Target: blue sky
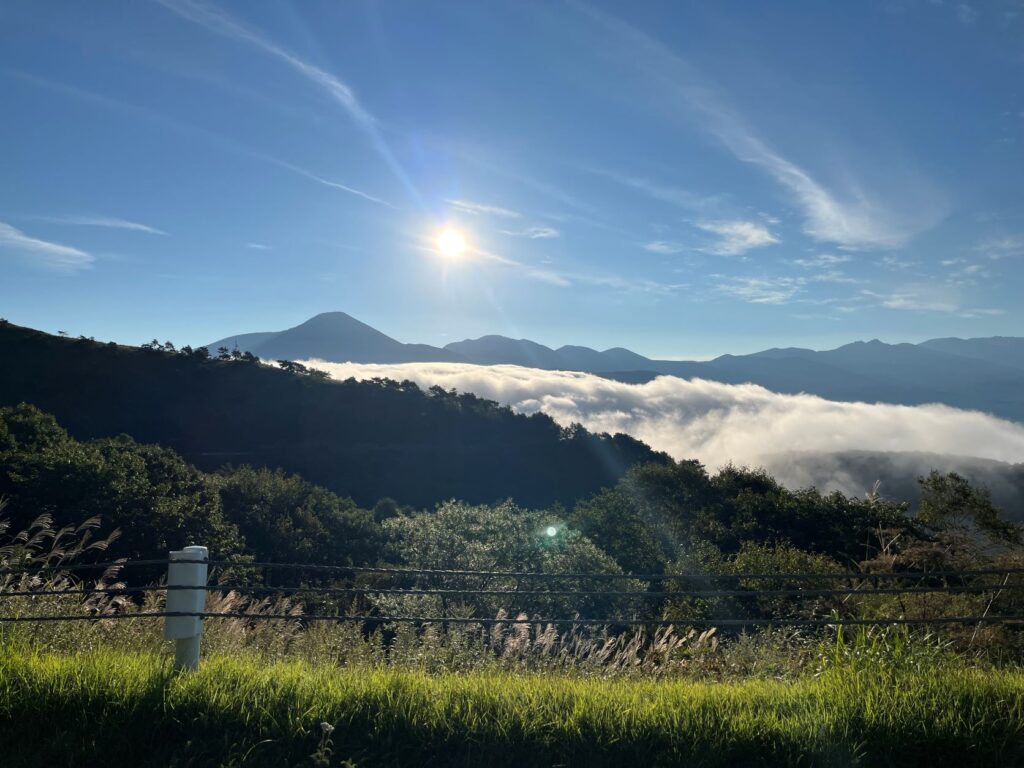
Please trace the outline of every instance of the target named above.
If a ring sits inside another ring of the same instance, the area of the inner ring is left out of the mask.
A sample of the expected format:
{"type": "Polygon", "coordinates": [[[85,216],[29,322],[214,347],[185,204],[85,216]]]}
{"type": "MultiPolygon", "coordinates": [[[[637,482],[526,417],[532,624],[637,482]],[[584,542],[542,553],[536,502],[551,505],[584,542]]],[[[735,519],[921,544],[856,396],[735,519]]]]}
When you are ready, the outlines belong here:
{"type": "Polygon", "coordinates": [[[553,345],[626,346],[651,356],[696,357],[790,345],[825,347],[863,338],[915,341],[937,336],[1022,335],[1024,324],[1024,2],[739,3],[413,2],[196,3],[185,0],[122,3],[24,2],[0,7],[0,315],[20,324],[134,343],[156,337],[195,345],[237,332],[284,329],[320,311],[343,310],[404,341],[440,344],[491,332],[553,345]],[[437,254],[436,236],[446,226],[460,229],[469,249],[456,261],[437,254]]]}

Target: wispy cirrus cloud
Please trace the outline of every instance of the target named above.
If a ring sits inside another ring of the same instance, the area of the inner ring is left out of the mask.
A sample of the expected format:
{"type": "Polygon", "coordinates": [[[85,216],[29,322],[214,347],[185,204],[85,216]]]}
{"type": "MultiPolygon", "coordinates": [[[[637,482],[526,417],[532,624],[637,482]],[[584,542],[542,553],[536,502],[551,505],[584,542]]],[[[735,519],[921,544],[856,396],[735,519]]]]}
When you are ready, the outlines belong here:
{"type": "Polygon", "coordinates": [[[946,282],[953,285],[975,285],[984,280],[990,279],[992,274],[987,263],[972,262],[965,258],[944,259],[941,263],[947,269],[946,282]]]}
{"type": "Polygon", "coordinates": [[[738,159],[759,166],[793,194],[804,213],[804,233],[815,240],[834,243],[849,250],[870,250],[901,247],[915,235],[932,227],[942,217],[943,209],[931,195],[914,211],[902,211],[898,201],[871,196],[858,186],[840,194],[830,190],[807,171],[770,148],[738,119],[723,111],[710,113],[715,116],[714,132],[738,159]]]}
{"type": "Polygon", "coordinates": [[[960,316],[967,319],[974,319],[982,317],[990,317],[1001,316],[1005,314],[1005,310],[998,308],[969,308],[961,311],[960,316]]]}
{"type": "Polygon", "coordinates": [[[457,199],[449,199],[446,202],[459,212],[471,215],[488,215],[512,219],[518,219],[522,218],[522,214],[517,211],[495,205],[481,203],[472,201],[457,199]]]}
{"type": "Polygon", "coordinates": [[[703,249],[709,253],[728,256],[741,255],[752,249],[778,243],[779,239],[764,225],[754,221],[732,220],[724,221],[699,221],[694,225],[701,230],[718,236],[718,241],[703,249]]]}
{"type": "Polygon", "coordinates": [[[530,239],[548,239],[560,237],[560,231],[552,227],[542,226],[536,226],[520,230],[501,230],[501,234],[517,237],[522,237],[530,239]]]}
{"type": "Polygon", "coordinates": [[[671,255],[679,253],[685,250],[685,246],[679,243],[670,241],[652,241],[643,246],[644,250],[654,253],[665,255],[671,255]]]}
{"type": "Polygon", "coordinates": [[[701,212],[720,207],[726,199],[721,195],[703,195],[681,187],[640,176],[620,173],[597,168],[586,168],[586,170],[599,176],[607,178],[621,185],[638,191],[652,199],[664,202],[689,212],[701,212]]]}
{"type": "Polygon", "coordinates": [[[247,249],[256,250],[269,250],[272,248],[268,245],[254,242],[249,242],[251,243],[246,243],[244,247],[247,249]]]}
{"type": "Polygon", "coordinates": [[[23,217],[34,220],[60,224],[87,226],[118,229],[141,232],[154,235],[167,236],[167,232],[152,226],[145,224],[116,217],[96,215],[69,215],[31,216],[23,217]]]}
{"type": "Polygon", "coordinates": [[[917,181],[887,195],[869,192],[848,167],[843,169],[844,184],[841,189],[830,189],[810,172],[769,145],[720,95],[720,91],[692,65],[656,38],[610,14],[576,1],[572,5],[601,30],[606,47],[621,51],[621,59],[638,70],[649,81],[664,90],[666,103],[672,105],[682,102],[691,112],[702,118],[703,127],[738,159],[761,169],[791,194],[803,213],[805,234],[816,240],[834,243],[843,248],[863,250],[900,247],[915,235],[932,227],[945,215],[945,198],[926,184],[917,181]]]}
{"type": "MultiPolygon", "coordinates": [[[[578,269],[557,269],[546,262],[544,266],[538,266],[520,261],[479,247],[474,247],[468,253],[481,262],[507,268],[524,278],[560,287],[589,286],[608,289],[620,293],[657,295],[668,295],[690,287],[683,283],[668,283],[642,278],[635,278],[614,274],[589,272],[578,269]]],[[[430,252],[434,249],[424,248],[430,252]]]]}
{"type": "Polygon", "coordinates": [[[965,292],[963,286],[972,284],[972,280],[953,280],[953,281],[912,284],[903,286],[889,291],[861,290],[860,294],[875,306],[887,309],[903,311],[938,313],[954,315],[967,319],[998,316],[1006,312],[1001,307],[984,307],[972,306],[964,301],[965,292]]]}
{"type": "Polygon", "coordinates": [[[1024,256],[1024,237],[1014,236],[999,237],[989,238],[978,245],[974,250],[993,260],[999,260],[1003,258],[1024,256]]]}
{"type": "Polygon", "coordinates": [[[265,160],[327,187],[339,190],[357,196],[374,203],[396,210],[397,206],[383,199],[356,188],[331,179],[326,178],[301,167],[280,159],[264,154],[257,155],[265,160]]]}
{"type": "Polygon", "coordinates": [[[823,271],[816,273],[806,278],[807,282],[812,283],[854,284],[862,284],[866,282],[865,280],[853,277],[840,270],[834,269],[828,269],[823,271]]]}
{"type": "Polygon", "coordinates": [[[837,265],[849,262],[852,258],[848,255],[842,254],[838,255],[834,254],[820,254],[809,258],[792,259],[790,263],[805,268],[818,268],[833,267],[837,265]]]}
{"type": "Polygon", "coordinates": [[[718,281],[715,285],[716,290],[725,295],[755,304],[769,304],[778,305],[790,303],[803,289],[805,280],[789,277],[744,277],[712,275],[718,281]]]}
{"type": "Polygon", "coordinates": [[[525,276],[529,278],[561,287],[569,287],[573,284],[571,279],[565,275],[553,270],[532,268],[525,269],[525,276]]]}
{"type": "Polygon", "coordinates": [[[251,46],[280,61],[307,80],[324,91],[347,112],[357,126],[367,135],[377,152],[410,193],[418,199],[418,193],[381,134],[378,120],[365,106],[357,96],[353,88],[331,73],[310,63],[239,21],[221,9],[192,0],[157,0],[161,5],[183,18],[214,33],[251,46]]]}
{"type": "Polygon", "coordinates": [[[8,224],[0,222],[0,250],[5,250],[31,257],[34,263],[52,271],[70,273],[90,268],[95,260],[93,255],[81,249],[33,237],[8,224]]]}
{"type": "Polygon", "coordinates": [[[134,104],[102,94],[33,75],[14,71],[13,76],[42,88],[86,101],[134,118],[144,120],[185,135],[201,138],[228,151],[282,168],[321,185],[340,190],[397,211],[397,206],[381,198],[354,187],[325,177],[282,159],[244,145],[233,139],[201,127],[183,122],[134,104]]]}

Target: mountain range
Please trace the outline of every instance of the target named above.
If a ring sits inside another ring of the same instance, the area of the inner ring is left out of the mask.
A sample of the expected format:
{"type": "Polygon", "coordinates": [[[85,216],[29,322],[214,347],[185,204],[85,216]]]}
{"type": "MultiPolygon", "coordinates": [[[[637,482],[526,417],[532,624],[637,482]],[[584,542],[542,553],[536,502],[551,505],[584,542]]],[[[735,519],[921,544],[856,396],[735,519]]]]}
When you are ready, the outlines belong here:
{"type": "Polygon", "coordinates": [[[801,348],[774,348],[747,355],[724,355],[708,361],[653,360],[621,347],[601,351],[581,346],[564,346],[554,349],[530,340],[493,335],[451,343],[443,347],[402,343],[343,312],[322,313],[293,328],[277,332],[246,333],[225,338],[207,345],[212,350],[222,347],[247,351],[261,358],[365,363],[460,362],[484,365],[511,364],[544,369],[582,371],[633,383],[646,382],[659,375],[706,379],[731,384],[754,383],[783,394],[810,393],[833,400],[879,402],[912,405],[935,403],[983,411],[1024,422],[1024,337],[997,337],[968,339],[938,338],[917,344],[858,341],[824,352],[801,348]]]}

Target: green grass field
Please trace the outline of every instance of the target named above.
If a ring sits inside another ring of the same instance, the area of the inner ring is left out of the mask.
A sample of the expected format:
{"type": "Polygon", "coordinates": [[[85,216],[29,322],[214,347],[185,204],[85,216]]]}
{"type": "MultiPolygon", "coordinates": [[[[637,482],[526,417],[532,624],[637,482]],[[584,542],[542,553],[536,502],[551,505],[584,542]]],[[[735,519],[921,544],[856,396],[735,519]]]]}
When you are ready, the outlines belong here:
{"type": "Polygon", "coordinates": [[[431,675],[413,671],[352,669],[298,663],[265,664],[227,656],[207,659],[199,673],[175,675],[160,654],[105,652],[65,655],[0,650],[0,763],[6,768],[27,766],[386,765],[633,765],[735,766],[739,765],[990,766],[1024,765],[1024,673],[962,669],[894,672],[876,668],[836,667],[813,679],[720,682],[609,680],[561,675],[490,673],[431,675]]]}

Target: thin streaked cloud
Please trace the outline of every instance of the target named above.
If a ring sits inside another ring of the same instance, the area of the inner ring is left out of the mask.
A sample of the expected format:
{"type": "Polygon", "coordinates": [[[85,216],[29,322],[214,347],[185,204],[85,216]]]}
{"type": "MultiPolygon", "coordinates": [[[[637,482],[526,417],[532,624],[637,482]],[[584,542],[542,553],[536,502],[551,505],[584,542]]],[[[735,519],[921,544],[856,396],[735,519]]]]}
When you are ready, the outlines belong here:
{"type": "Polygon", "coordinates": [[[1024,237],[1014,236],[1004,236],[987,239],[974,248],[978,252],[992,260],[999,260],[1004,258],[1024,256],[1024,237]]]}
{"type": "Polygon", "coordinates": [[[529,278],[561,287],[568,287],[572,285],[572,281],[567,277],[555,271],[542,269],[528,269],[524,274],[529,278]]]}
{"type": "Polygon", "coordinates": [[[131,117],[153,123],[182,134],[202,139],[231,152],[285,169],[300,176],[328,187],[346,192],[397,211],[397,206],[373,194],[306,169],[295,164],[245,145],[236,140],[198,126],[177,120],[143,107],[99,93],[33,75],[15,72],[17,78],[42,88],[89,102],[131,117]]]}
{"type": "Polygon", "coordinates": [[[189,0],[156,0],[163,6],[185,19],[214,33],[251,46],[281,61],[308,81],[323,90],[348,113],[358,127],[367,135],[377,152],[410,193],[418,197],[415,188],[382,136],[377,119],[357,96],[353,88],[335,75],[306,61],[228,14],[223,10],[189,0]]]}
{"type": "Polygon", "coordinates": [[[961,313],[961,305],[952,293],[927,287],[908,287],[885,293],[868,290],[860,292],[865,296],[875,300],[879,306],[889,309],[911,311],[923,311],[945,313],[961,313]]]}
{"type": "Polygon", "coordinates": [[[837,265],[849,262],[853,258],[848,255],[842,254],[838,255],[834,254],[821,254],[808,258],[793,259],[790,263],[805,268],[818,268],[833,267],[837,265]]]}
{"type": "Polygon", "coordinates": [[[552,227],[540,226],[535,227],[530,227],[523,230],[501,230],[501,234],[517,237],[522,237],[530,239],[548,239],[560,237],[560,231],[552,227]]]}
{"type": "Polygon", "coordinates": [[[726,277],[720,276],[711,276],[720,279],[714,287],[722,294],[753,304],[786,304],[795,298],[797,294],[801,292],[804,284],[803,280],[787,277],[726,277]]]}
{"type": "Polygon", "coordinates": [[[283,160],[268,155],[258,154],[257,156],[265,160],[327,187],[339,190],[360,197],[373,203],[397,210],[397,206],[381,198],[354,187],[323,176],[283,160]]]}
{"type": "Polygon", "coordinates": [[[670,255],[679,253],[685,250],[685,246],[677,242],[665,241],[652,241],[643,246],[644,250],[654,253],[665,255],[670,255]]]}
{"type": "Polygon", "coordinates": [[[446,201],[453,208],[462,213],[472,215],[487,215],[513,219],[517,219],[522,218],[522,214],[513,210],[495,205],[459,199],[450,199],[446,201]]]}
{"type": "MultiPolygon", "coordinates": [[[[702,120],[704,129],[718,140],[736,159],[760,168],[791,194],[803,213],[805,234],[814,239],[852,249],[877,249],[901,246],[917,234],[933,227],[945,215],[945,197],[925,183],[916,180],[905,189],[882,196],[871,194],[849,167],[843,169],[843,176],[848,180],[841,189],[831,189],[808,170],[771,147],[721,95],[721,90],[687,61],[654,37],[612,15],[581,3],[572,4],[602,31],[609,47],[616,46],[638,72],[664,90],[667,104],[683,103],[702,120]]],[[[688,197],[672,194],[671,198],[686,204],[688,197]]]]}
{"type": "Polygon", "coordinates": [[[70,273],[90,268],[95,260],[94,256],[86,251],[70,246],[33,237],[8,224],[0,222],[0,250],[12,252],[30,257],[33,263],[52,271],[70,273]]]}
{"type": "Polygon", "coordinates": [[[720,195],[703,195],[681,187],[640,176],[618,173],[600,169],[586,168],[590,172],[609,179],[623,186],[640,192],[652,199],[666,203],[689,212],[701,212],[721,206],[726,199],[720,195]]]}
{"type": "Polygon", "coordinates": [[[52,223],[60,224],[99,227],[141,232],[154,235],[167,236],[167,232],[149,225],[116,217],[96,215],[68,215],[28,216],[23,218],[52,223]]]}

